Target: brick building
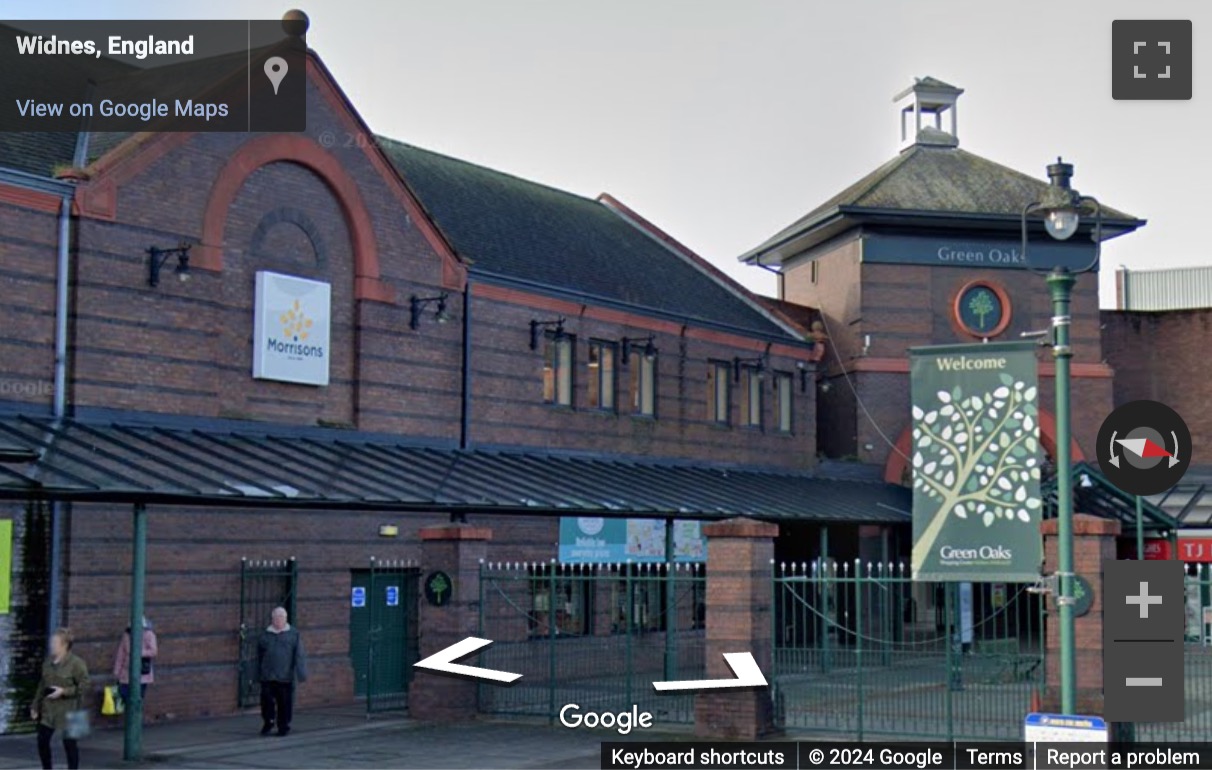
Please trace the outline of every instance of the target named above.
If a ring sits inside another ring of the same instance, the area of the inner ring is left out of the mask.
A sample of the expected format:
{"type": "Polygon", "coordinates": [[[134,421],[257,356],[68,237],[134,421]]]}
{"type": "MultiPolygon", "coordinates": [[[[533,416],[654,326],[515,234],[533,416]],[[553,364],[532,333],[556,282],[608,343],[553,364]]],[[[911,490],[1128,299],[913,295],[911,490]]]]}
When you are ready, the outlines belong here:
{"type": "MultiPolygon", "coordinates": [[[[1018,339],[1021,333],[1049,329],[1052,307],[1041,277],[1026,268],[1021,252],[1021,219],[1024,203],[1036,200],[1048,183],[960,149],[954,107],[963,90],[932,78],[921,78],[896,98],[902,103],[901,148],[899,155],[741,257],[745,262],[779,269],[779,298],[818,309],[831,344],[824,360],[818,399],[818,443],[823,457],[848,457],[882,468],[883,478],[895,483],[904,479],[909,442],[908,349],[915,346],[1018,339]],[[973,315],[968,303],[987,301],[985,314],[973,315]]],[[[1103,360],[1096,273],[1078,278],[1072,305],[1074,459],[1093,458],[1093,442],[1102,419],[1111,410],[1114,369],[1103,360]]],[[[1039,229],[1031,231],[1030,250],[1034,264],[1061,263],[1075,267],[1093,256],[1089,235],[1058,244],[1039,229]]],[[[1054,446],[1052,364],[1040,349],[1041,437],[1045,449],[1054,446]]],[[[1103,239],[1130,233],[1145,222],[1113,209],[1104,208],[1103,239]]]]}
{"type": "MultiPolygon", "coordinates": [[[[1048,325],[1047,294],[1017,255],[1019,212],[1046,184],[959,149],[953,112],[960,90],[927,77],[902,94],[916,123],[901,154],[742,258],[781,271],[778,298],[754,296],[611,195],[585,198],[372,134],[318,57],[309,54],[307,131],[299,134],[26,134],[0,140],[0,281],[11,299],[0,305],[0,490],[14,525],[12,613],[0,616],[6,728],[18,721],[49,624],[69,622],[92,669],[105,673],[129,614],[132,503],[148,510],[147,606],[164,650],[148,708],[152,718],[227,713],[249,703],[248,643],[269,605],[289,602],[311,649],[313,681],[299,692],[301,706],[347,702],[368,692],[365,652],[372,626],[357,612],[377,589],[371,558],[408,589],[397,620],[405,646],[460,629],[418,627],[416,580],[448,530],[475,543],[442,545],[493,561],[535,564],[507,597],[534,610],[503,625],[511,639],[552,632],[608,638],[617,622],[617,584],[600,583],[581,597],[549,580],[571,520],[660,521],[665,528],[742,515],[778,524],[777,559],[891,559],[907,550],[908,347],[1016,336],[1048,325]]],[[[1113,398],[1113,369],[1103,362],[1095,281],[1082,278],[1074,302],[1076,457],[1093,456],[1091,441],[1113,398]]],[[[667,601],[658,588],[626,610],[628,625],[667,601]]],[[[1143,222],[1108,209],[1106,235],[1129,233],[1143,222]]],[[[678,624],[700,628],[702,597],[675,608],[678,624]]],[[[1054,246],[1033,232],[1033,247],[1077,260],[1088,246],[1054,246]]],[[[642,648],[660,658],[659,623],[642,648]]],[[[1051,367],[1040,356],[1046,409],[1051,367]]],[[[1045,414],[1042,444],[1052,446],[1053,428],[1045,414]]],[[[407,665],[393,673],[407,691],[407,665]]]]}
{"type": "MultiPolygon", "coordinates": [[[[1198,267],[1130,271],[1121,267],[1116,272],[1116,307],[1101,312],[1103,348],[1108,364],[1115,369],[1114,400],[1117,405],[1140,399],[1157,400],[1174,408],[1183,418],[1191,432],[1193,461],[1182,481],[1170,493],[1155,499],[1169,514],[1179,519],[1185,531],[1179,536],[1196,544],[1179,546],[1184,559],[1205,562],[1212,559],[1212,496],[1212,417],[1207,410],[1206,383],[1212,373],[1206,351],[1212,335],[1212,268],[1198,267]]],[[[1164,545],[1157,544],[1163,553],[1168,552],[1164,545]]]]}
{"type": "MultiPolygon", "coordinates": [[[[691,521],[747,515],[786,523],[782,546],[797,559],[813,556],[817,538],[801,541],[806,529],[837,525],[832,547],[839,556],[857,556],[860,523],[879,535],[906,522],[907,491],[893,485],[816,474],[816,368],[826,346],[810,327],[813,310],[758,299],[611,196],[588,199],[373,135],[315,54],[307,65],[308,129],[303,134],[103,133],[15,135],[0,141],[0,277],[9,299],[0,306],[0,348],[5,386],[0,405],[0,472],[14,526],[12,613],[0,616],[6,726],[21,720],[49,625],[68,623],[100,685],[130,614],[132,502],[148,512],[146,610],[160,633],[162,653],[147,711],[151,717],[217,715],[251,703],[250,644],[273,603],[290,604],[310,646],[312,682],[300,690],[301,706],[348,701],[366,690],[364,653],[370,628],[356,616],[372,557],[412,582],[423,559],[422,528],[454,520],[492,530],[489,559],[545,562],[557,556],[561,519],[581,515],[691,521]]],[[[401,620],[401,645],[425,637],[414,616],[401,620]]],[[[609,623],[589,621],[583,633],[610,634],[609,623]]]]}

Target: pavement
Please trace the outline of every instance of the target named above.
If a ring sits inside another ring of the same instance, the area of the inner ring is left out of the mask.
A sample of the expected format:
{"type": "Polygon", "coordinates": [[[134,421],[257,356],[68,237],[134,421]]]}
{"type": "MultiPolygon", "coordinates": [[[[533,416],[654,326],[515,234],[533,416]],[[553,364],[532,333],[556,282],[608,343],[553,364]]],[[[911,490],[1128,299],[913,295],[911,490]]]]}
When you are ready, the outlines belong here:
{"type": "MultiPolygon", "coordinates": [[[[137,764],[124,762],[122,729],[100,729],[81,743],[81,766],[87,768],[358,768],[459,769],[543,770],[600,768],[600,742],[623,740],[691,740],[690,732],[658,733],[650,729],[624,736],[612,731],[575,730],[542,722],[480,720],[454,724],[417,722],[400,716],[375,715],[369,719],[364,709],[344,708],[297,712],[290,736],[259,736],[260,720],[256,714],[188,721],[148,724],[144,731],[144,760],[137,764]]],[[[0,736],[0,770],[39,767],[33,734],[0,736]]],[[[57,735],[53,743],[56,767],[67,766],[57,735]]]]}

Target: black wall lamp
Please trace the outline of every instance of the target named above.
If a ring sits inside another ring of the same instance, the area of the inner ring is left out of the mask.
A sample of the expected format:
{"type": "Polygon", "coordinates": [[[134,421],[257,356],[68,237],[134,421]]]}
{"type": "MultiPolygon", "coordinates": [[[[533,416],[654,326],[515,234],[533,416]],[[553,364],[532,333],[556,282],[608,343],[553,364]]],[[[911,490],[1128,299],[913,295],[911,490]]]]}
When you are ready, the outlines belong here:
{"type": "Polygon", "coordinates": [[[760,380],[764,375],[764,372],[768,365],[767,356],[763,355],[758,357],[748,358],[735,357],[733,362],[734,370],[734,380],[739,382],[742,368],[751,368],[755,370],[760,380]]]}
{"type": "Polygon", "coordinates": [[[622,357],[622,364],[625,366],[629,364],[631,353],[639,348],[646,360],[651,360],[655,358],[657,351],[654,343],[655,339],[655,335],[649,335],[645,337],[625,337],[621,339],[622,357]]]}
{"type": "Polygon", "coordinates": [[[438,323],[445,323],[450,319],[447,310],[447,301],[450,295],[445,292],[438,296],[422,298],[415,295],[410,296],[410,329],[416,330],[419,326],[420,319],[426,306],[436,302],[435,319],[438,323]]]}
{"type": "Polygon", "coordinates": [[[192,244],[182,242],[176,248],[163,249],[156,247],[149,247],[147,251],[149,258],[149,271],[148,282],[151,287],[156,287],[159,283],[161,269],[170,257],[177,256],[178,262],[173,271],[181,282],[187,281],[190,275],[189,262],[189,254],[192,244]]]}
{"type": "Polygon", "coordinates": [[[555,337],[558,340],[563,339],[565,335],[564,328],[565,318],[561,317],[555,320],[541,321],[532,319],[529,323],[530,325],[530,350],[537,350],[538,346],[540,331],[549,328],[553,328],[555,337]]]}

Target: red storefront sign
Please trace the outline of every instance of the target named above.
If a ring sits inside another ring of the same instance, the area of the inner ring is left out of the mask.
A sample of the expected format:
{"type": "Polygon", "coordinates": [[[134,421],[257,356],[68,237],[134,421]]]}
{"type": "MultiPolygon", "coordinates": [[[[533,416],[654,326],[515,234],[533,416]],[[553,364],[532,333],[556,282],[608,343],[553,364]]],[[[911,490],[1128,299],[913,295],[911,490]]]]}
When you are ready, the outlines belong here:
{"type": "Polygon", "coordinates": [[[1170,541],[1163,539],[1149,539],[1145,541],[1145,560],[1170,560],[1171,556],[1171,552],[1170,541]]]}
{"type": "MultiPolygon", "coordinates": [[[[1197,563],[1212,563],[1212,538],[1179,538],[1177,559],[1184,562],[1197,563]]],[[[1168,560],[1175,558],[1169,541],[1164,539],[1150,539],[1145,541],[1145,559],[1150,560],[1168,560]]]]}

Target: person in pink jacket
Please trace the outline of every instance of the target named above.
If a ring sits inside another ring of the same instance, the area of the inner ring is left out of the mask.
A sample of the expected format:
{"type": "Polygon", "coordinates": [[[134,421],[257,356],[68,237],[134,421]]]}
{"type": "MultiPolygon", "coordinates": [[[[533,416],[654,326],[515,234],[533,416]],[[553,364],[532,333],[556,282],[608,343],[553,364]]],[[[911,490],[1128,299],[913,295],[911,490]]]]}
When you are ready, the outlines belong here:
{"type": "MultiPolygon", "coordinates": [[[[154,682],[154,673],[153,662],[158,653],[157,639],[151,624],[147,618],[143,616],[142,623],[143,627],[142,640],[140,681],[141,685],[141,695],[145,696],[148,684],[154,682]]],[[[124,633],[115,656],[113,672],[119,686],[119,694],[124,702],[129,699],[130,673],[130,659],[131,631],[129,626],[124,633]]]]}

